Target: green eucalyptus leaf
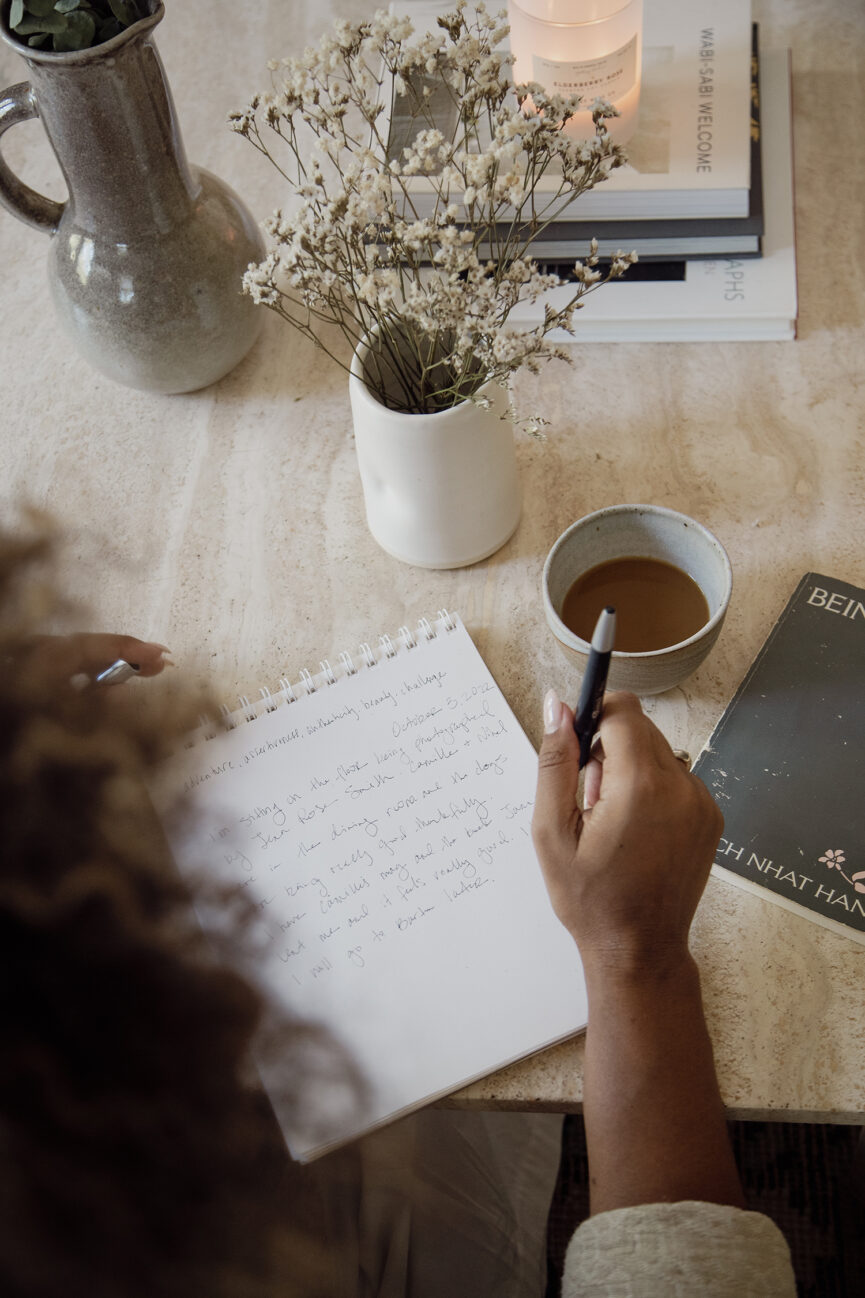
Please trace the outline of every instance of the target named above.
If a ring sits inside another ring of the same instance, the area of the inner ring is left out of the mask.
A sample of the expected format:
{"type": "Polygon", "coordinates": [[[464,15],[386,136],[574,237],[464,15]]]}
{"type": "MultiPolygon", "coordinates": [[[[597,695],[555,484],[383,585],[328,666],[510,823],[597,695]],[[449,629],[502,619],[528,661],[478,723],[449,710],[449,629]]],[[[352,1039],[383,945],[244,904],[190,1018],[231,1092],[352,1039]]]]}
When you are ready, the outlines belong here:
{"type": "Polygon", "coordinates": [[[15,28],[16,34],[20,36],[28,36],[33,34],[46,33],[60,34],[66,30],[66,16],[52,15],[45,18],[25,18],[15,28]]]}
{"type": "Polygon", "coordinates": [[[64,31],[54,35],[53,49],[58,52],[68,52],[87,48],[92,45],[96,27],[94,20],[88,13],[79,10],[67,15],[64,31]]]}
{"type": "Polygon", "coordinates": [[[138,15],[135,4],[128,3],[128,0],[108,0],[109,7],[114,16],[123,27],[128,27],[138,20],[138,15]]]}
{"type": "Polygon", "coordinates": [[[60,52],[74,51],[108,41],[139,20],[144,9],[138,0],[10,0],[9,23],[11,29],[31,46],[42,46],[48,36],[53,37],[53,50],[60,52]]]}

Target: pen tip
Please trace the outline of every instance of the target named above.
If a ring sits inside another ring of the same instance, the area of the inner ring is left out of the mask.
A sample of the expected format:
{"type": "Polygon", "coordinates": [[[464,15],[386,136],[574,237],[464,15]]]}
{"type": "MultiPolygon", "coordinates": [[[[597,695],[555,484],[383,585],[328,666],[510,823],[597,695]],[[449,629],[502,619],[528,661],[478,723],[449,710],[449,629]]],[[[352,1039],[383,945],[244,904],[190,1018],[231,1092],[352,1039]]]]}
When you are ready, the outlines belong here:
{"type": "Polygon", "coordinates": [[[615,608],[610,606],[604,608],[599,617],[591,641],[591,646],[597,653],[609,653],[613,651],[616,629],[616,619],[615,608]]]}

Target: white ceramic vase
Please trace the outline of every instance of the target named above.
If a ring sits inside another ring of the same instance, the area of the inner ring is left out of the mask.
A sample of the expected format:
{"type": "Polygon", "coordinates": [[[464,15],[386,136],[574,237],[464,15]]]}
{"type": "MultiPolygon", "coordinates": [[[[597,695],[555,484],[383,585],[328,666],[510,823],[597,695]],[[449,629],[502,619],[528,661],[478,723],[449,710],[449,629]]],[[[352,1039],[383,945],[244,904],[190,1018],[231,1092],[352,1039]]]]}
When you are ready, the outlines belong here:
{"type": "Polygon", "coordinates": [[[479,393],[490,402],[487,410],[470,400],[434,414],[412,414],[390,410],[379,402],[363,381],[363,365],[368,349],[363,341],[354,354],[349,383],[357,456],[369,529],[379,545],[396,559],[424,568],[447,569],[470,565],[491,555],[511,537],[519,522],[521,503],[512,423],[506,391],[497,383],[484,384],[479,393]]]}

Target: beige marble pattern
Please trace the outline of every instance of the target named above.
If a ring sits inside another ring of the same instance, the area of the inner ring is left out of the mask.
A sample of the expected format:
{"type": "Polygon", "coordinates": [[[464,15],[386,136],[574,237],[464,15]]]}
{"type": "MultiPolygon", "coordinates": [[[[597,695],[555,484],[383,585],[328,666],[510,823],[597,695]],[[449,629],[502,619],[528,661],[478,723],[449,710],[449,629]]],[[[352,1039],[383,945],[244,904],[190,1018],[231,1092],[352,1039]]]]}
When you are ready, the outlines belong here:
{"type": "MultiPolygon", "coordinates": [[[[153,396],[115,386],[83,367],[55,323],[45,279],[46,238],[0,211],[0,264],[4,338],[0,376],[0,480],[7,521],[24,500],[51,511],[66,531],[65,584],[90,610],[82,625],[124,630],[169,644],[182,671],[230,697],[443,606],[458,610],[532,740],[541,738],[541,697],[549,684],[570,698],[577,687],[545,627],[539,592],[542,562],[555,537],[578,515],[614,502],[647,500],[693,514],[720,535],[736,571],[734,599],[721,639],[707,662],[683,687],[649,702],[649,710],[674,745],[697,753],[798,578],[810,568],[865,585],[865,392],[863,386],[865,287],[861,235],[865,214],[865,13],[859,0],[754,0],[764,44],[793,46],[800,324],[797,343],[574,346],[572,367],[559,364],[515,382],[517,405],[551,420],[547,442],[519,441],[525,515],[513,540],[490,561],[459,572],[428,572],[405,567],[383,555],[366,531],[343,372],[272,319],[247,361],[218,385],[188,397],[153,396]]],[[[865,949],[713,878],[693,930],[723,1093],[735,1115],[859,1122],[865,1105],[865,949]]],[[[190,158],[232,182],[261,218],[279,201],[279,185],[250,147],[225,128],[225,114],[265,82],[265,61],[310,41],[333,11],[360,12],[359,0],[305,6],[294,0],[171,0],[157,37],[174,93],[190,158]]],[[[560,1109],[580,1106],[583,1046],[578,1039],[480,1082],[456,1098],[460,1104],[560,1109]]],[[[64,189],[38,123],[27,123],[4,137],[4,154],[32,185],[59,197],[64,189]]],[[[0,86],[23,79],[23,65],[6,48],[0,51],[0,86]]]]}

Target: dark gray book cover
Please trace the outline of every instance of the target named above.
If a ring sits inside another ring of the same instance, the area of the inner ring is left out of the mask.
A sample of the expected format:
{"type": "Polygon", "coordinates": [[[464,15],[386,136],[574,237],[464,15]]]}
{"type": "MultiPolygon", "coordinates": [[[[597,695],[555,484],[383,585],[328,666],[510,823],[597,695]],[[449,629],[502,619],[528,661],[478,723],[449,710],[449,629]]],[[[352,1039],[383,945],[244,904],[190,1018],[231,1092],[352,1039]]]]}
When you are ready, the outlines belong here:
{"type": "Polygon", "coordinates": [[[714,867],[732,881],[865,944],[865,590],[830,577],[809,573],[801,580],[694,767],[715,798],[726,820],[714,867]]]}

